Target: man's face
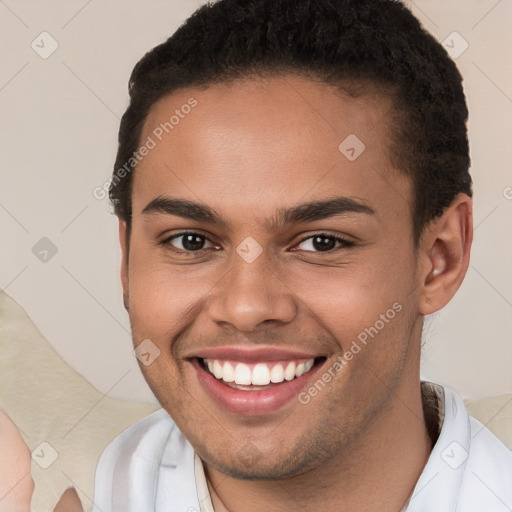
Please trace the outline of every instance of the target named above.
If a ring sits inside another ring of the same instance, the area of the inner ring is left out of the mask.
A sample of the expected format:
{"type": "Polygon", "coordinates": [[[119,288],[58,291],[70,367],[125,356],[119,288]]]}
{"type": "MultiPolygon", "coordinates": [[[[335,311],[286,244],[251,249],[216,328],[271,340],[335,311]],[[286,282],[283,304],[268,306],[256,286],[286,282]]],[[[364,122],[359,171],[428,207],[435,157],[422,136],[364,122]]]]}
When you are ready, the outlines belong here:
{"type": "Polygon", "coordinates": [[[123,262],[123,286],[136,346],[149,338],[161,354],[142,371],[156,396],[207,465],[239,478],[278,478],[301,473],[339,455],[397,406],[393,398],[399,389],[417,385],[421,320],[418,314],[418,256],[413,246],[409,180],[390,167],[387,151],[390,101],[373,93],[353,99],[326,85],[288,76],[216,85],[204,90],[185,90],[174,93],[154,105],[146,121],[140,143],[151,137],[157,141],[135,170],[132,201],[133,214],[128,263],[123,262]],[[158,142],[155,130],[193,97],[197,102],[158,142]],[[195,203],[197,207],[172,201],[195,203]]]}

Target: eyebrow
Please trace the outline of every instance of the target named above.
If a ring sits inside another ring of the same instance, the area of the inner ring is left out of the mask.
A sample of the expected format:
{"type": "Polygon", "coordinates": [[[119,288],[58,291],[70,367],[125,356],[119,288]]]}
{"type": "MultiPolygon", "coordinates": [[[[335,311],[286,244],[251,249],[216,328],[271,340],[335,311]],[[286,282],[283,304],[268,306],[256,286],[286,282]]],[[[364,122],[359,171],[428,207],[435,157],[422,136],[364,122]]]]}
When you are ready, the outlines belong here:
{"type": "Polygon", "coordinates": [[[278,209],[277,217],[272,222],[273,227],[283,224],[312,222],[329,218],[335,216],[352,213],[361,213],[371,215],[375,215],[375,210],[369,206],[352,198],[346,197],[334,197],[336,198],[310,202],[287,208],[278,209]]]}
{"type": "Polygon", "coordinates": [[[202,204],[182,199],[171,198],[164,196],[158,196],[147,204],[141,214],[147,214],[160,213],[177,216],[201,222],[218,225],[223,227],[228,228],[227,224],[222,218],[214,209],[202,204]]]}
{"type": "MultiPolygon", "coordinates": [[[[360,213],[370,215],[375,215],[375,210],[369,206],[350,197],[335,197],[335,198],[309,202],[301,204],[288,208],[280,208],[275,217],[267,221],[267,228],[275,229],[282,225],[304,223],[327,219],[331,217],[353,213],[360,213]]],[[[229,225],[215,209],[203,204],[183,199],[172,198],[165,196],[158,196],[147,204],[141,214],[148,214],[161,213],[185,218],[200,222],[221,226],[229,230],[229,225]]]]}

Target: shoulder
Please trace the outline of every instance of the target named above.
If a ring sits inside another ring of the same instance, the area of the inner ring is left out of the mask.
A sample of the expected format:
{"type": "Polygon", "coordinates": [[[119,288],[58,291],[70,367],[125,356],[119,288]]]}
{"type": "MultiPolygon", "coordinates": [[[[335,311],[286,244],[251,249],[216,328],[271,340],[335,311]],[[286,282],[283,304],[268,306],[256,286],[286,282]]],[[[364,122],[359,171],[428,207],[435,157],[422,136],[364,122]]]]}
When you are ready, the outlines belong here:
{"type": "MultiPolygon", "coordinates": [[[[512,478],[512,451],[484,425],[474,417],[470,416],[471,446],[471,455],[480,461],[489,462],[493,460],[498,472],[508,472],[512,478]]],[[[509,484],[512,485],[512,480],[509,484]]]]}
{"type": "Polygon", "coordinates": [[[450,421],[453,425],[460,421],[458,428],[448,430],[453,439],[452,445],[463,471],[463,476],[460,487],[458,510],[465,511],[479,510],[508,511],[512,509],[512,453],[505,444],[496,437],[488,428],[475,418],[469,415],[461,398],[452,390],[445,388],[447,416],[451,416],[449,409],[453,407],[453,415],[450,421]],[[467,424],[465,428],[461,427],[463,423],[467,424]]]}
{"type": "Polygon", "coordinates": [[[180,497],[188,502],[195,491],[194,468],[194,450],[164,409],[160,409],[132,425],[119,434],[104,450],[97,465],[95,477],[94,511],[111,512],[137,512],[154,510],[154,505],[172,498],[173,502],[179,503],[180,497]]]}
{"type": "Polygon", "coordinates": [[[512,455],[506,446],[483,425],[469,415],[463,400],[457,393],[450,388],[428,383],[430,390],[437,396],[440,431],[427,463],[417,483],[408,508],[408,512],[439,511],[480,512],[485,509],[494,512],[510,512],[512,508],[512,455]]]}
{"type": "Polygon", "coordinates": [[[486,509],[500,511],[508,511],[512,509],[512,452],[494,434],[475,418],[470,417],[471,442],[465,470],[465,478],[461,487],[461,505],[476,507],[475,511],[486,509]]]}
{"type": "MultiPolygon", "coordinates": [[[[112,440],[103,451],[98,463],[98,467],[97,471],[108,468],[114,469],[117,465],[125,463],[129,459],[140,456],[149,461],[151,458],[151,453],[155,455],[161,452],[175,428],[175,424],[164,409],[158,409],[158,410],[143,418],[125,429],[112,440]]],[[[159,462],[160,458],[159,456],[155,462],[159,462]]]]}

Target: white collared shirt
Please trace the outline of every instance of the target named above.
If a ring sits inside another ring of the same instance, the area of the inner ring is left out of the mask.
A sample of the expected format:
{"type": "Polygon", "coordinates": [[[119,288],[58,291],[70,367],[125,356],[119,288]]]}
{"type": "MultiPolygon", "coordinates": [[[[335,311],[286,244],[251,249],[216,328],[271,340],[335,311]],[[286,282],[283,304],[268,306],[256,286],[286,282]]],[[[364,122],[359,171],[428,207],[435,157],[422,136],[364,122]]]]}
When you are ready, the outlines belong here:
{"type": "MultiPolygon", "coordinates": [[[[201,460],[164,410],[160,409],[126,429],[107,446],[101,457],[96,470],[93,512],[214,512],[201,460]]],[[[512,512],[512,452],[477,420],[469,416],[461,397],[451,389],[427,383],[430,390],[438,397],[441,428],[439,436],[405,510],[411,512],[512,512]]]]}

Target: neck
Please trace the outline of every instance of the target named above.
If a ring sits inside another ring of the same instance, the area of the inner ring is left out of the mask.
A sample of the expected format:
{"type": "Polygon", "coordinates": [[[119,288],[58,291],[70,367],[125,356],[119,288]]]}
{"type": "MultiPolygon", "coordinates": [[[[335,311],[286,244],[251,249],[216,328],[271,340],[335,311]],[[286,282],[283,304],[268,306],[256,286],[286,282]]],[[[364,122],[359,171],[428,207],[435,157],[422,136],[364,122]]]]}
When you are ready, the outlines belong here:
{"type": "Polygon", "coordinates": [[[273,481],[247,481],[232,478],[206,466],[207,479],[215,512],[257,512],[264,510],[271,512],[281,512],[297,509],[308,511],[313,510],[344,512],[356,510],[362,512],[378,510],[382,512],[399,512],[404,508],[427,461],[431,450],[431,441],[426,428],[422,405],[419,374],[414,382],[409,378],[404,378],[387,405],[372,421],[363,434],[340,453],[334,455],[330,461],[308,472],[285,480],[273,481]]]}

